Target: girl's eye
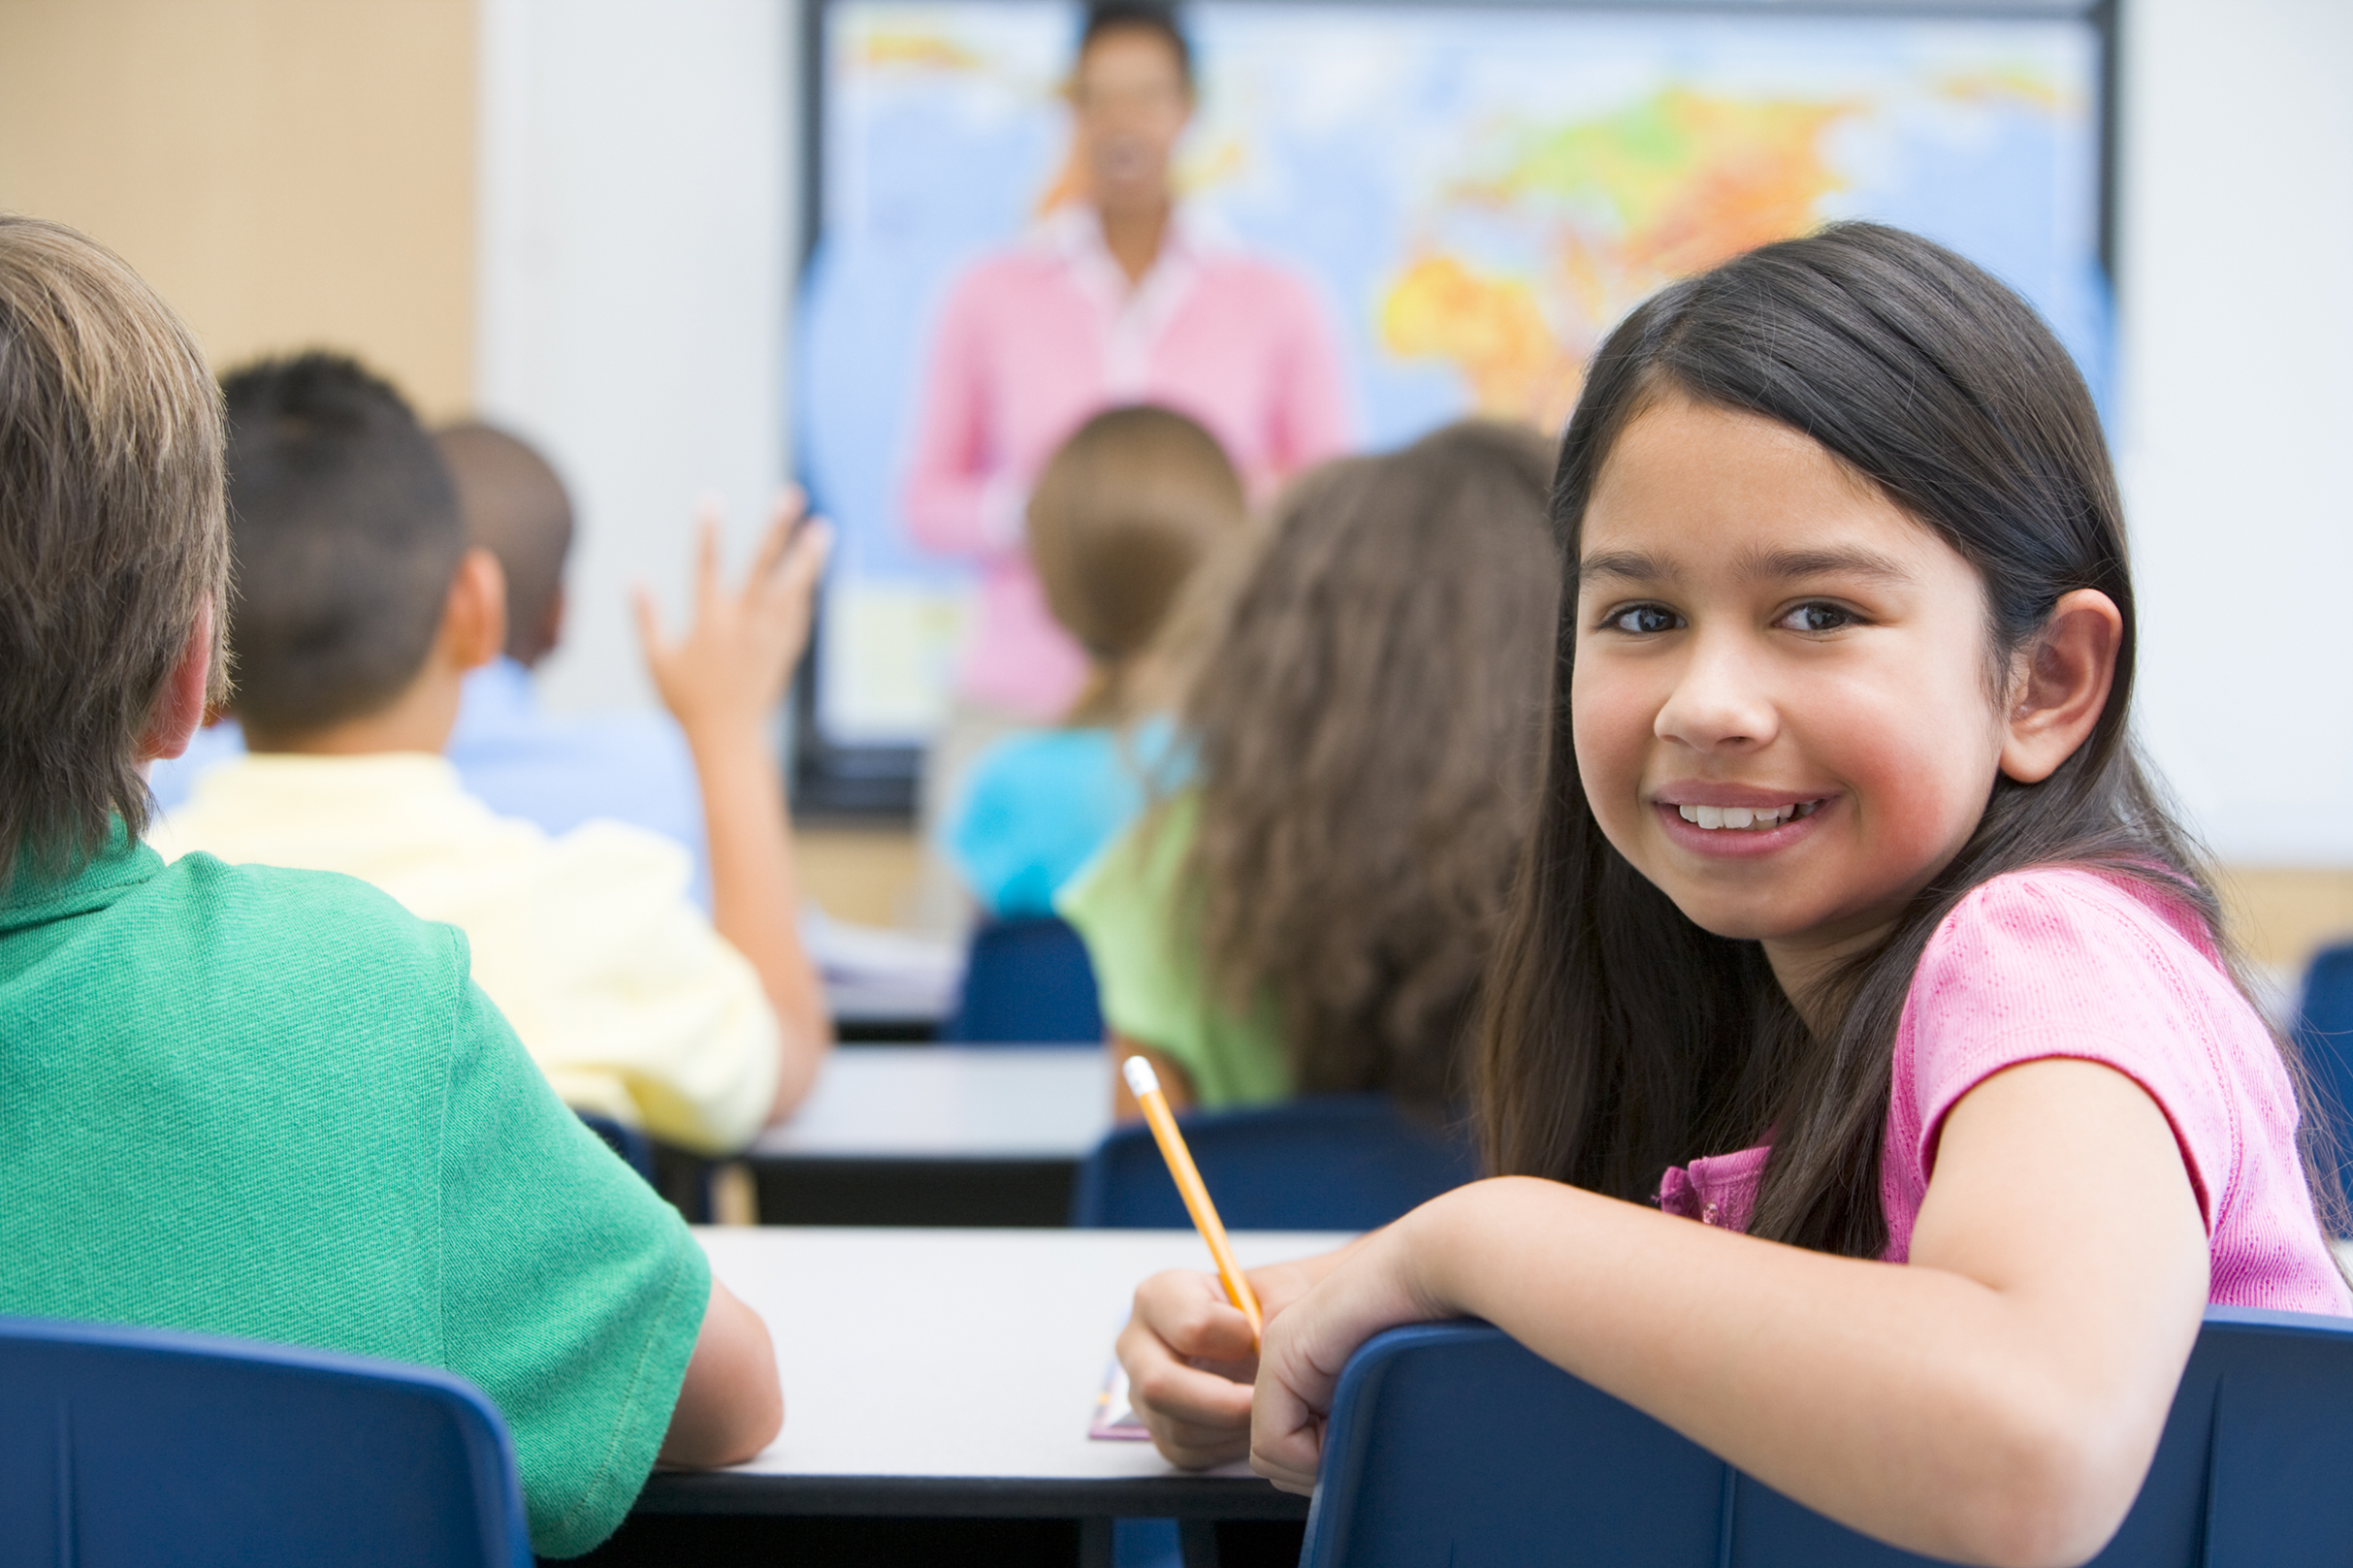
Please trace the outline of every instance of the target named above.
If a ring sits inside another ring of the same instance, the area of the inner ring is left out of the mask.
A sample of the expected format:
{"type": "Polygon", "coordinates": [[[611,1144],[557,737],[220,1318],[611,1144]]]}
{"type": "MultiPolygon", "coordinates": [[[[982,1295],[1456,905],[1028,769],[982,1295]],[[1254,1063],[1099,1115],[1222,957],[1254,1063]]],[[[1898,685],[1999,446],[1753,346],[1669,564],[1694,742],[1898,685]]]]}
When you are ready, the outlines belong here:
{"type": "Polygon", "coordinates": [[[1778,624],[1785,628],[1801,632],[1818,633],[1834,631],[1854,624],[1857,619],[1853,613],[1833,604],[1817,602],[1801,605],[1785,615],[1778,624]]]}
{"type": "Polygon", "coordinates": [[[1655,634],[1673,629],[1679,622],[1673,613],[1658,605],[1645,604],[1633,606],[1619,612],[1610,619],[1609,625],[1619,631],[1639,635],[1655,634]]]}

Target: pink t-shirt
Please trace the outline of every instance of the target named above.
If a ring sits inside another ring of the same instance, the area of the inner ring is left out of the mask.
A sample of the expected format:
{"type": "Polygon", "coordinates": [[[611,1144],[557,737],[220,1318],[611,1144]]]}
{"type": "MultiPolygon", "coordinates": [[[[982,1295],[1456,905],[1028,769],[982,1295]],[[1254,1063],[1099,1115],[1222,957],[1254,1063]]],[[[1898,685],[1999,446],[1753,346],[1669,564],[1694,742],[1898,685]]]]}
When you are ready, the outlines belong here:
{"type": "MultiPolygon", "coordinates": [[[[2100,1062],[2132,1077],[2158,1103],[2172,1124],[2208,1228],[2211,1303],[2353,1315],[2353,1302],[2315,1222],[2296,1138],[2298,1108],[2291,1081],[2268,1030],[2228,977],[2193,911],[2144,886],[2078,868],[2046,867],[1999,878],[1972,891],[1944,921],[1924,949],[1898,1025],[1881,1171],[1889,1262],[1906,1262],[1946,1114],[1979,1083],[2009,1067],[2057,1056],[2100,1062]]],[[[1660,1187],[1662,1209],[1730,1229],[1746,1230],[1768,1151],[1760,1146],[1669,1169],[1660,1187]]]]}
{"type": "Polygon", "coordinates": [[[1069,208],[1047,220],[1022,247],[980,263],[951,292],[937,331],[904,501],[911,534],[931,551],[977,557],[982,572],[980,599],[959,680],[964,696],[1042,721],[1057,720],[1084,684],[1085,656],[1052,619],[1023,545],[1023,514],[1030,486],[1055,450],[1086,418],[1112,405],[1151,401],[1192,416],[1217,437],[1257,499],[1283,478],[1346,449],[1349,423],[1338,354],[1321,306],[1307,286],[1286,271],[1219,242],[1180,210],[1153,266],[1134,288],[1109,254],[1092,212],[1069,208]]]}

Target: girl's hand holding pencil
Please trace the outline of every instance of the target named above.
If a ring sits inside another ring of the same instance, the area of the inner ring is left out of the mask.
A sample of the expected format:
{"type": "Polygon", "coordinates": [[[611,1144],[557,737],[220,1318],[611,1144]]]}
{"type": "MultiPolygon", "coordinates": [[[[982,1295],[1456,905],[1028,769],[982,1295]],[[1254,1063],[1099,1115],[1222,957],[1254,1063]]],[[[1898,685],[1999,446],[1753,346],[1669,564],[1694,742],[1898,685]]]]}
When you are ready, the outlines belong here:
{"type": "Polygon", "coordinates": [[[1253,1381],[1258,1374],[1258,1340],[1266,1326],[1351,1250],[1243,1273],[1234,1263],[1220,1223],[1148,1064],[1139,1057],[1124,1063],[1125,1073],[1222,1274],[1176,1269],[1152,1276],[1138,1287],[1131,1320],[1117,1340],[1118,1359],[1129,1376],[1131,1403],[1164,1457],[1185,1468],[1206,1468],[1242,1458],[1249,1449],[1253,1381]]]}

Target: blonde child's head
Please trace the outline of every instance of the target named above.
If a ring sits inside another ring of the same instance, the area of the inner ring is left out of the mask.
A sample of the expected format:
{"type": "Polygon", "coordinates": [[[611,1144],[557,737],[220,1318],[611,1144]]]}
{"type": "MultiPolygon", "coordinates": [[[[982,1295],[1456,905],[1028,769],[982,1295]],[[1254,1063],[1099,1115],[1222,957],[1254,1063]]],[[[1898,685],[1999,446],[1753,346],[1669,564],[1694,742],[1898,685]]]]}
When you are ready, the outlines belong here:
{"type": "Polygon", "coordinates": [[[1960,256],[1902,231],[1858,224],[1762,248],[1657,295],[1617,329],[1596,356],[1562,449],[1553,510],[1566,555],[1546,790],[1496,973],[1480,1071],[1491,1162],[1636,1200],[1651,1194],[1664,1166],[1769,1140],[1774,1148],[1751,1230],[1822,1250],[1876,1257],[1885,1240],[1878,1173],[1895,1026],[1925,942],[1961,897],[1997,875],[2053,862],[2091,864],[2155,883],[2220,931],[2195,854],[2134,754],[2127,732],[2135,624],[2121,507],[2096,410],[2068,354],[2022,300],[1960,256]]]}
{"type": "Polygon", "coordinates": [[[29,851],[44,872],[59,871],[103,848],[117,816],[134,835],[144,831],[151,804],[140,764],[185,744],[169,720],[175,674],[204,656],[214,699],[224,688],[218,648],[228,563],[220,400],[193,332],[118,256],[74,230],[39,218],[0,214],[0,885],[29,851]]]}
{"type": "Polygon", "coordinates": [[[1083,424],[1051,458],[1033,490],[1028,508],[1028,543],[1050,611],[1094,660],[1095,678],[1071,717],[1074,722],[1102,722],[1125,717],[1136,661],[1157,635],[1187,578],[1220,541],[1241,530],[1247,517],[1241,479],[1217,440],[1193,420],[1166,408],[1133,405],[1101,413],[1083,424]]]}

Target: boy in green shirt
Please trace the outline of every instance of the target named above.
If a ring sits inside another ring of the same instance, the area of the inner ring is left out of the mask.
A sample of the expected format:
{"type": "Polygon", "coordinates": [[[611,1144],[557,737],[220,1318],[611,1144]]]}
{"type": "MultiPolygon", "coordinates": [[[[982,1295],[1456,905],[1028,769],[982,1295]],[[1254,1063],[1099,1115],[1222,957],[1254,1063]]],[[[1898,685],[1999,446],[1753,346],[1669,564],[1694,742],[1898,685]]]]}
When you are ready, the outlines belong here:
{"type": "Polygon", "coordinates": [[[513,1428],[534,1548],[551,1556],[587,1552],[616,1528],[654,1462],[716,1465],[751,1456],[776,1434],[783,1411],[765,1328],[723,1288],[676,1216],[566,1112],[468,975],[465,939],[341,876],[226,865],[198,853],[168,867],[141,840],[150,807],[140,765],[180,752],[222,683],[218,653],[228,563],[219,398],[189,330],[119,259],[71,229],[0,214],[0,1313],[145,1324],[297,1343],[445,1367],[481,1385],[513,1428]]]}

